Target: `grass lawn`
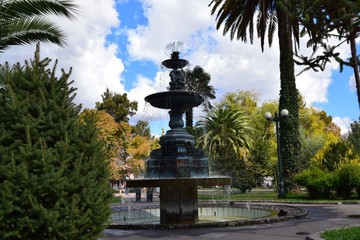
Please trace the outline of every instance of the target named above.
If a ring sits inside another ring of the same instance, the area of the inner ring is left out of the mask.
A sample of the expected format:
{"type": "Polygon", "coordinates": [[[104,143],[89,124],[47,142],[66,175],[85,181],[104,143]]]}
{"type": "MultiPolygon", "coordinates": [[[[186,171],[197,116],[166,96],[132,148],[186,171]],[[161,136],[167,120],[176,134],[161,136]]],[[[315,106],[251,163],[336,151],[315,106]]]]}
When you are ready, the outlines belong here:
{"type": "MultiPolygon", "coordinates": [[[[206,193],[202,193],[200,190],[198,194],[198,199],[201,200],[231,201],[264,201],[285,202],[308,203],[327,203],[332,202],[336,203],[340,201],[343,202],[348,202],[359,201],[359,197],[358,199],[356,194],[351,199],[347,200],[335,199],[322,199],[314,200],[308,198],[308,194],[306,192],[294,193],[288,193],[285,199],[278,199],[278,193],[272,190],[255,189],[254,191],[244,193],[233,193],[229,195],[225,194],[219,189],[215,189],[216,191],[209,194],[209,191],[206,193]]],[[[121,199],[118,197],[112,197],[112,203],[120,203],[121,199]]],[[[214,189],[205,189],[207,190],[214,190],[214,189]]]]}
{"type": "Polygon", "coordinates": [[[278,199],[278,193],[274,191],[270,190],[266,191],[254,191],[244,193],[246,194],[238,193],[233,193],[229,195],[224,194],[220,192],[221,193],[207,194],[203,194],[199,191],[199,200],[207,200],[230,201],[265,201],[288,202],[311,202],[313,203],[332,202],[336,203],[340,201],[343,202],[350,202],[356,200],[357,202],[355,195],[353,199],[346,200],[332,199],[325,199],[313,200],[308,198],[308,194],[306,192],[294,193],[288,193],[285,199],[278,199]]]}
{"type": "Polygon", "coordinates": [[[360,237],[360,226],[354,226],[356,227],[340,228],[342,229],[331,230],[327,231],[322,234],[321,235],[322,238],[326,240],[358,240],[360,237]]]}

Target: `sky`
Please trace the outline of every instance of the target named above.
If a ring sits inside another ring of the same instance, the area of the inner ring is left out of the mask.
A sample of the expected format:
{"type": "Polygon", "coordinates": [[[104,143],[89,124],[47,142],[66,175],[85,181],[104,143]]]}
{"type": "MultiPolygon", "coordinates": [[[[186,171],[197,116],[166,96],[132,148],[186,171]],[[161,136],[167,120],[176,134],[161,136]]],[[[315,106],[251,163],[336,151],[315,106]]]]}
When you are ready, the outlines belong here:
{"type": "MultiPolygon", "coordinates": [[[[160,63],[171,56],[164,50],[169,43],[180,41],[184,46],[179,56],[189,61],[188,67],[200,66],[211,75],[211,84],[216,90],[216,101],[221,100],[223,95],[230,92],[252,91],[258,94],[260,103],[278,100],[280,87],[279,72],[279,53],[277,36],[274,36],[273,45],[269,48],[267,44],[262,53],[259,40],[255,38],[253,45],[235,40],[231,41],[229,35],[223,36],[222,30],[216,30],[215,17],[211,15],[210,0],[77,0],[80,11],[76,21],[71,21],[64,18],[51,17],[64,31],[67,36],[68,44],[64,48],[51,44],[41,44],[41,56],[59,60],[58,66],[66,71],[72,67],[71,79],[74,80],[73,86],[77,88],[75,102],[86,108],[94,108],[96,102],[101,101],[101,96],[108,87],[110,91],[121,94],[126,93],[130,101],[138,101],[138,111],[130,120],[131,125],[140,120],[149,121],[152,134],[160,136],[162,129],[168,130],[168,111],[154,108],[144,101],[145,96],[153,93],[167,90],[170,70],[163,67],[160,63]]],[[[324,111],[333,118],[334,122],[341,127],[343,134],[347,132],[351,122],[359,120],[360,113],[355,89],[355,83],[351,68],[346,68],[340,74],[338,64],[332,61],[323,72],[307,71],[298,76],[296,81],[297,87],[308,105],[324,111]]],[[[5,53],[0,55],[0,64],[5,62],[16,63],[32,58],[35,50],[35,44],[31,45],[10,47],[5,53]]],[[[306,49],[306,37],[300,43],[300,54],[309,55],[312,49],[306,49]]],[[[350,48],[345,44],[340,50],[341,57],[350,57],[350,48]]],[[[195,112],[196,119],[203,114],[199,106],[195,112]]],[[[296,73],[301,72],[302,68],[296,67],[296,73]]]]}

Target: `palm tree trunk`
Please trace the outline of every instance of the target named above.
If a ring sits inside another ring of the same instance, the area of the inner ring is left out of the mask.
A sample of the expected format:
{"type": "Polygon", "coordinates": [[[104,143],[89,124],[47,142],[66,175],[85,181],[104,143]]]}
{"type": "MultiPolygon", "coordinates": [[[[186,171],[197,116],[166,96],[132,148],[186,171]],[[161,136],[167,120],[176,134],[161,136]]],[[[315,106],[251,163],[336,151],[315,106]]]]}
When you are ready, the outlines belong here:
{"type": "Polygon", "coordinates": [[[187,109],[186,109],[185,113],[186,127],[189,128],[187,127],[192,128],[193,126],[193,108],[189,108],[187,109]]]}
{"type": "Polygon", "coordinates": [[[293,56],[292,33],[289,18],[281,8],[277,8],[278,26],[278,31],[280,55],[280,89],[279,112],[283,109],[287,109],[290,114],[286,119],[280,117],[280,144],[281,148],[280,151],[282,158],[282,173],[285,183],[285,189],[286,193],[291,187],[292,179],[297,170],[297,166],[299,157],[300,143],[299,136],[299,125],[298,118],[299,114],[298,97],[298,91],[296,87],[293,56]]]}

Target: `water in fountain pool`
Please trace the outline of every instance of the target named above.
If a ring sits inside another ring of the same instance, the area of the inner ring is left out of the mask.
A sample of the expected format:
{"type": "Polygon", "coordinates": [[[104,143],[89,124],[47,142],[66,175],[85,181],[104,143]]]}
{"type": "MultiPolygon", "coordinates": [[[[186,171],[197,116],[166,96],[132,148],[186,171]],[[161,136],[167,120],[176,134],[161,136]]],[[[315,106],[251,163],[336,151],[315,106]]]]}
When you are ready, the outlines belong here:
{"type": "MultiPolygon", "coordinates": [[[[198,206],[198,213],[199,219],[197,223],[202,224],[200,223],[218,222],[235,221],[249,219],[263,218],[272,215],[273,213],[270,209],[252,208],[251,209],[247,206],[232,206],[220,204],[208,204],[210,205],[198,206]]],[[[114,209],[111,217],[111,224],[128,225],[133,225],[156,224],[160,224],[160,209],[155,206],[150,207],[138,208],[129,208],[131,207],[124,208],[114,209]]]]}

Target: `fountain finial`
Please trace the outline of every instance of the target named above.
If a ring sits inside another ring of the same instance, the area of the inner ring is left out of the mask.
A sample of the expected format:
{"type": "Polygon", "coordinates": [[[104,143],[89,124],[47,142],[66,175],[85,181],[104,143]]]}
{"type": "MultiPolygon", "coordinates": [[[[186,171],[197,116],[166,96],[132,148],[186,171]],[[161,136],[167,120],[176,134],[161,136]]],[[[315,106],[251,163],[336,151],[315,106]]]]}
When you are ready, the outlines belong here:
{"type": "Polygon", "coordinates": [[[164,61],[161,63],[166,67],[172,69],[172,70],[169,75],[171,79],[170,86],[170,90],[184,90],[185,86],[185,72],[181,69],[184,67],[188,64],[188,61],[184,59],[180,59],[179,56],[180,52],[178,51],[183,48],[183,44],[182,43],[178,41],[179,42],[174,42],[170,43],[166,46],[165,51],[166,52],[170,53],[171,58],[164,61]],[[182,68],[179,70],[177,69],[182,68]]]}

